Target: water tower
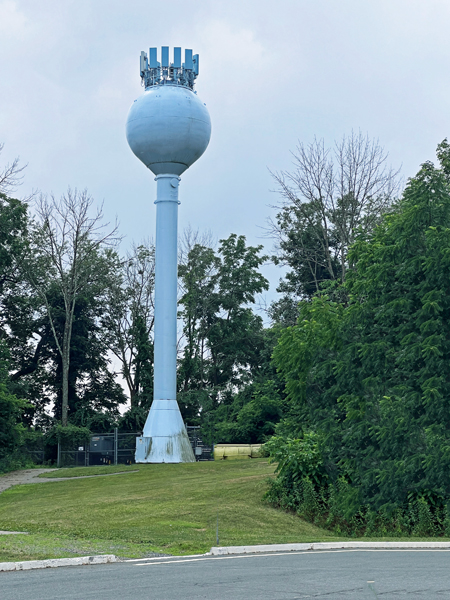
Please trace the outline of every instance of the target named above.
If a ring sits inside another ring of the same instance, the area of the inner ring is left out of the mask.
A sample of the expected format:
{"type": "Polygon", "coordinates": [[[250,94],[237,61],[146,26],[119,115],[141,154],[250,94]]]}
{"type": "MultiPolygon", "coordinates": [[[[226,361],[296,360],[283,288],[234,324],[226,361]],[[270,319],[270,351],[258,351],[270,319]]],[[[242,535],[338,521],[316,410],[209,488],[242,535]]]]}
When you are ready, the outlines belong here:
{"type": "Polygon", "coordinates": [[[142,436],[136,439],[136,463],[168,463],[191,462],[195,460],[176,398],[177,322],[177,250],[178,190],[181,174],[186,170],[203,154],[210,140],[211,124],[207,108],[193,90],[195,80],[199,72],[199,57],[186,48],[183,64],[181,57],[181,48],[174,47],[172,63],[169,59],[169,47],[162,47],[161,58],[159,63],[157,48],[150,48],[149,53],[141,52],[140,73],[145,92],[132,104],[127,118],[126,135],[132,151],[154,174],[157,183],[156,208],[155,291],[154,358],[154,398],[147,418],[142,436]]]}

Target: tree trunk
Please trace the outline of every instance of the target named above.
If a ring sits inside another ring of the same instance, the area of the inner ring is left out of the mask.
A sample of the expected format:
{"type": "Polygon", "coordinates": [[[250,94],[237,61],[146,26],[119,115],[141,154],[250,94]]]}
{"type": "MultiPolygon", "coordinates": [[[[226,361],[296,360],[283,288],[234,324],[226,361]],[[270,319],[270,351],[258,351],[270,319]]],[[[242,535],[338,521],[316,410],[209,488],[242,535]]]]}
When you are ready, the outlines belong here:
{"type": "Polygon", "coordinates": [[[137,391],[134,386],[130,385],[129,386],[130,400],[130,404],[131,408],[135,408],[137,404],[136,402],[137,392],[137,391]]]}
{"type": "Polygon", "coordinates": [[[72,323],[72,319],[70,319],[70,315],[66,315],[63,340],[62,355],[62,398],[61,421],[62,426],[64,427],[68,425],[68,406],[69,384],[70,349],[72,323]]]}
{"type": "Polygon", "coordinates": [[[69,373],[69,357],[67,352],[63,352],[62,363],[62,402],[61,423],[63,427],[67,426],[68,422],[68,391],[69,387],[68,383],[69,373]]]}

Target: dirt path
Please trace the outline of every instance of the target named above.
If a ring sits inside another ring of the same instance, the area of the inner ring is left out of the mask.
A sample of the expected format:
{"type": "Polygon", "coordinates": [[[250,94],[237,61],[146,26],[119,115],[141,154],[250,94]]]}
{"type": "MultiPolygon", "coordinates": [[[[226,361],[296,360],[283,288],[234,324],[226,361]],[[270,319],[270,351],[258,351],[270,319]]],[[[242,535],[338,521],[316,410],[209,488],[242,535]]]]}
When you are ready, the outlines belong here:
{"type": "Polygon", "coordinates": [[[27,484],[46,483],[90,478],[119,475],[138,472],[138,470],[129,471],[94,475],[75,477],[49,478],[40,478],[39,475],[48,472],[55,472],[55,469],[30,469],[26,470],[15,471],[0,477],[0,493],[15,485],[27,484]]]}

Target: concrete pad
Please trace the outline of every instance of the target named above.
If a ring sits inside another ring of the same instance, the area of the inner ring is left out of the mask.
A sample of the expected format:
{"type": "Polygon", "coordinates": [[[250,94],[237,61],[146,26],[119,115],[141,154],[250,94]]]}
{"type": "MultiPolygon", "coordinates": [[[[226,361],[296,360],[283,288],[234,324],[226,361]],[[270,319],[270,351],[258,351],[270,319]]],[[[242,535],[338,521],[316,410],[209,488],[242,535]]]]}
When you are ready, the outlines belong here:
{"type": "Polygon", "coordinates": [[[28,534],[28,532],[10,531],[6,531],[0,530],[0,535],[21,535],[28,534]]]}

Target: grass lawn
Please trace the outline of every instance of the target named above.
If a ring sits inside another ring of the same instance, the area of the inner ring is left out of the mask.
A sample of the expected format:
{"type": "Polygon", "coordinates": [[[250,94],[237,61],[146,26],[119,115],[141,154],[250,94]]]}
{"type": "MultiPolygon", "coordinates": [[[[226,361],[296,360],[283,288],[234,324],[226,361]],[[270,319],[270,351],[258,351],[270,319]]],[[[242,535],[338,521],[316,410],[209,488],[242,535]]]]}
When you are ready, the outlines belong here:
{"type": "Polygon", "coordinates": [[[244,459],[173,465],[161,464],[63,469],[47,474],[43,477],[74,477],[69,481],[16,486],[0,494],[0,530],[28,531],[30,535],[14,536],[0,536],[0,561],[72,556],[96,553],[108,553],[137,558],[156,552],[178,555],[205,552],[216,543],[216,521],[219,516],[219,536],[221,545],[233,545],[319,541],[337,539],[333,534],[305,522],[296,516],[275,509],[261,499],[267,487],[267,480],[275,468],[264,459],[244,459]],[[137,473],[77,480],[79,475],[104,474],[137,469],[137,473]]]}

